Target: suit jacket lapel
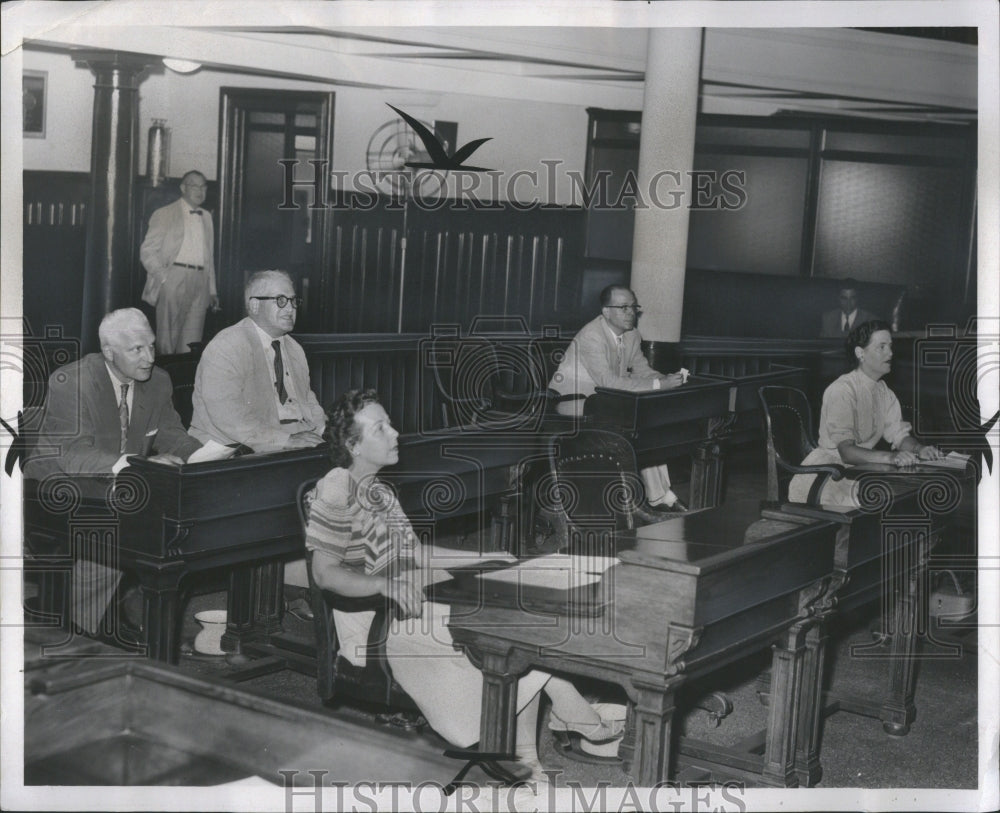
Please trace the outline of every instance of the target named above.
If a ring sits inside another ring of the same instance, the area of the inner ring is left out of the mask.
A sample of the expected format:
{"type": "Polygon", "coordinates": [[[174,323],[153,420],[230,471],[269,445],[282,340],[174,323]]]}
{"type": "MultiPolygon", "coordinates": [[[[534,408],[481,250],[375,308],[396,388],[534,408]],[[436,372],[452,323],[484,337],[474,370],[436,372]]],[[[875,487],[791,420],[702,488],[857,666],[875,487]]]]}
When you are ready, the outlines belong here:
{"type": "Polygon", "coordinates": [[[93,389],[95,400],[95,408],[98,434],[115,437],[120,437],[120,424],[118,418],[118,411],[117,400],[112,381],[103,357],[99,354],[95,354],[86,374],[86,379],[93,389]]]}
{"type": "Polygon", "coordinates": [[[273,368],[267,358],[256,326],[250,318],[246,316],[244,328],[247,334],[252,358],[251,361],[257,381],[254,389],[262,401],[262,405],[268,416],[269,421],[276,423],[278,419],[277,404],[274,395],[274,382],[271,372],[273,368]]]}
{"type": "Polygon", "coordinates": [[[128,437],[128,449],[137,449],[141,451],[144,445],[144,438],[150,420],[149,409],[148,382],[133,382],[134,391],[130,419],[128,437]]]}

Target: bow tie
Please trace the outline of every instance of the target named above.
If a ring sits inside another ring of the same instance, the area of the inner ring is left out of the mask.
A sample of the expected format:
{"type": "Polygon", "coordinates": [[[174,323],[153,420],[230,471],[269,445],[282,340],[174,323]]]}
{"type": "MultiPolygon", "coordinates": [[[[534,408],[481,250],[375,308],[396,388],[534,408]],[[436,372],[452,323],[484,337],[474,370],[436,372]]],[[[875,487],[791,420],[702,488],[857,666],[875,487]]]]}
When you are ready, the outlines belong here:
{"type": "Polygon", "coordinates": [[[203,214],[202,210],[198,209],[192,209],[191,211],[190,209],[190,214],[195,215],[201,216],[203,214]]]}

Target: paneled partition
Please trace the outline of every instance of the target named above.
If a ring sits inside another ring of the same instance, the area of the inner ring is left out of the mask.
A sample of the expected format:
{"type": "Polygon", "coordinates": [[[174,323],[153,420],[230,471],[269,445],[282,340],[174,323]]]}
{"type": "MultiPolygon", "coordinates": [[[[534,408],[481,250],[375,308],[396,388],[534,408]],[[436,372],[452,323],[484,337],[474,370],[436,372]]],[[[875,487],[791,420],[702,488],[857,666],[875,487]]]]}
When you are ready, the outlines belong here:
{"type": "Polygon", "coordinates": [[[476,209],[454,200],[432,210],[425,205],[380,199],[378,207],[337,207],[330,211],[331,266],[320,280],[309,279],[308,329],[326,332],[373,333],[424,332],[439,323],[469,325],[478,315],[518,316],[534,330],[553,323],[572,329],[582,322],[580,304],[583,211],[571,208],[537,208],[522,212],[508,205],[476,209]]]}

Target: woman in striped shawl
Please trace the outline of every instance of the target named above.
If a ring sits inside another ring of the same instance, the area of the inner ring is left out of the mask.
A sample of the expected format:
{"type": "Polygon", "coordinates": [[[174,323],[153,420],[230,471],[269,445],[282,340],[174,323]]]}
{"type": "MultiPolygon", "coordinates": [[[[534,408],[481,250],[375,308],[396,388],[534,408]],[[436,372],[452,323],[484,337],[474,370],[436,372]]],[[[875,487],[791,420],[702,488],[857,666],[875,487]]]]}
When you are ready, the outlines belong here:
{"type": "MultiPolygon", "coordinates": [[[[373,390],[346,392],[329,411],[325,434],[334,468],[318,482],[311,504],[305,544],[312,554],[313,575],[318,586],[344,596],[384,595],[398,605],[398,616],[391,624],[385,647],[393,676],[419,707],[430,724],[442,737],[466,749],[478,741],[483,677],[462,652],[455,650],[447,624],[449,607],[424,600],[421,545],[391,490],[376,478],[381,468],[398,462],[398,434],[373,390]]],[[[531,768],[534,778],[544,778],[537,754],[535,736],[540,691],[544,688],[551,701],[554,721],[594,742],[606,742],[622,736],[622,722],[603,720],[571,683],[536,670],[519,678],[517,748],[519,759],[531,768]]],[[[334,618],[343,656],[362,667],[373,612],[335,612],[334,618]]]]}

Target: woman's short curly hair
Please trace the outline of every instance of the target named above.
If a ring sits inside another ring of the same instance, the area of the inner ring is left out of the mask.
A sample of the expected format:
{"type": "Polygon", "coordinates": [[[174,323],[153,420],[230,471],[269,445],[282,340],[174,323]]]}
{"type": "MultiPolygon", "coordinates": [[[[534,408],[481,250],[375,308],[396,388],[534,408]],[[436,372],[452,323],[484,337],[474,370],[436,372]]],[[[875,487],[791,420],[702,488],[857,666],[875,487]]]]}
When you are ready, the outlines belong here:
{"type": "Polygon", "coordinates": [[[323,434],[323,439],[327,443],[330,459],[334,466],[348,469],[353,459],[349,448],[360,436],[360,428],[355,422],[355,415],[367,405],[380,403],[375,389],[360,390],[354,389],[343,393],[327,411],[327,424],[323,434]]]}
{"type": "Polygon", "coordinates": [[[891,333],[891,325],[881,320],[872,320],[855,326],[848,335],[845,341],[845,351],[848,359],[855,367],[861,363],[854,352],[856,347],[866,348],[875,332],[884,330],[891,333]]]}

